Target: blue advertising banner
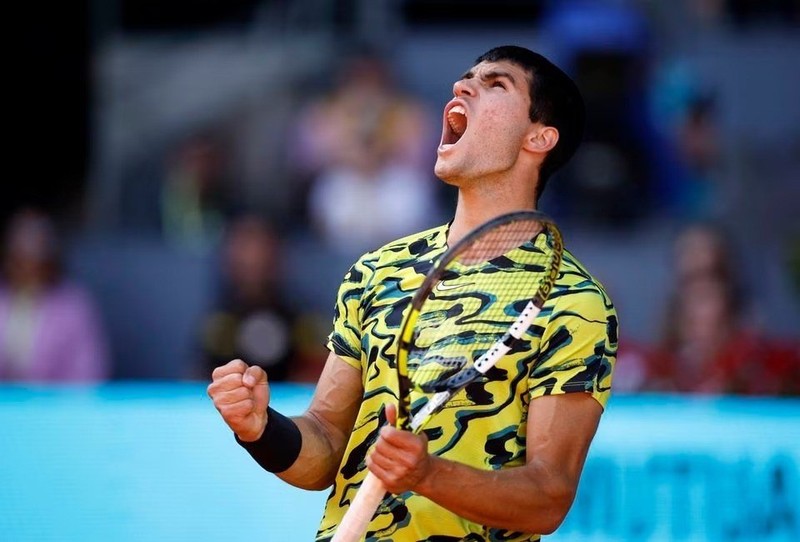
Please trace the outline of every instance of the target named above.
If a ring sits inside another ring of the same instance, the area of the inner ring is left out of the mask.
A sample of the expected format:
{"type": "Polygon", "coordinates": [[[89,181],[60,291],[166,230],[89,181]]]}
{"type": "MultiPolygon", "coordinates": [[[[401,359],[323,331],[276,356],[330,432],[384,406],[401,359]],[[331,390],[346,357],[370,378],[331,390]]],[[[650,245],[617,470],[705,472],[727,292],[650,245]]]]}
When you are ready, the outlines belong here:
{"type": "MultiPolygon", "coordinates": [[[[206,396],[204,386],[193,384],[112,385],[95,388],[0,388],[0,541],[219,541],[223,540],[312,541],[327,492],[298,491],[263,471],[236,444],[206,396]]],[[[800,541],[800,401],[784,399],[691,398],[619,395],[612,398],[587,461],[576,501],[564,525],[546,540],[557,542],[586,541],[800,541]]],[[[272,403],[286,414],[300,413],[306,406],[313,390],[307,386],[275,385],[272,403]]]]}
{"type": "Polygon", "coordinates": [[[622,396],[613,399],[604,418],[585,467],[576,501],[567,519],[552,540],[613,541],[625,540],[686,541],[779,541],[800,540],[800,402],[785,400],[682,398],[622,396]]]}

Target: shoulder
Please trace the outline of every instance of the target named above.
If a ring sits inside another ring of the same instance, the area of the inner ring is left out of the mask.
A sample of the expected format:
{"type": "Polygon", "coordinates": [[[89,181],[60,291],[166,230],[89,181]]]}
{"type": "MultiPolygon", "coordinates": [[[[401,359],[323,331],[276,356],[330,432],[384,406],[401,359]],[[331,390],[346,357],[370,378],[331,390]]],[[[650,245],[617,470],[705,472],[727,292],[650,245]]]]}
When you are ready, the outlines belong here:
{"type": "Polygon", "coordinates": [[[557,297],[564,296],[578,296],[577,299],[589,301],[602,302],[609,309],[613,309],[613,304],[604,286],[570,251],[565,250],[560,273],[553,296],[557,297]]]}
{"type": "Polygon", "coordinates": [[[616,310],[610,297],[601,282],[589,272],[585,266],[569,251],[565,251],[559,278],[550,297],[550,303],[553,313],[550,319],[570,317],[577,321],[603,322],[614,327],[613,334],[616,334],[617,319],[616,310]]]}
{"type": "Polygon", "coordinates": [[[396,239],[375,250],[365,253],[351,266],[345,280],[362,280],[371,276],[387,274],[431,260],[437,257],[446,247],[447,225],[442,225],[396,239]]]}

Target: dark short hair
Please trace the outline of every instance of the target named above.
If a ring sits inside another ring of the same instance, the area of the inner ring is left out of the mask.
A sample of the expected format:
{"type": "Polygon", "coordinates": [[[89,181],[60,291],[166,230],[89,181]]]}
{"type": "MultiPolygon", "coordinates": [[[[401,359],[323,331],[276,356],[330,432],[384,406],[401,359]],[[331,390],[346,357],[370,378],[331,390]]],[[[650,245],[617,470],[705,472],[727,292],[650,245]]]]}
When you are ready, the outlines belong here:
{"type": "Polygon", "coordinates": [[[559,139],[556,145],[548,154],[541,165],[537,190],[537,199],[541,194],[550,176],[569,161],[582,141],[586,118],[584,101],[576,84],[567,74],[543,56],[525,48],[517,46],[499,46],[488,51],[476,59],[475,63],[506,61],[522,67],[529,73],[529,91],[531,102],[529,116],[531,121],[554,127],[559,131],[559,139]]]}

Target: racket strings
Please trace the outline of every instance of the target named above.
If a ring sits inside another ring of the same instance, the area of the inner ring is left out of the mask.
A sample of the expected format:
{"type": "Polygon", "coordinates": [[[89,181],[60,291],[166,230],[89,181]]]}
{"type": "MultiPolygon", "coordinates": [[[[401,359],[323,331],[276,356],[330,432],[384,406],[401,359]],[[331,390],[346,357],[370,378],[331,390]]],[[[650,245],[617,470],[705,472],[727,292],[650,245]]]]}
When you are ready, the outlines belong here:
{"type": "Polygon", "coordinates": [[[536,243],[536,238],[544,229],[540,221],[526,220],[503,225],[488,231],[458,253],[440,275],[451,286],[444,293],[434,288],[421,307],[408,358],[408,372],[411,385],[423,394],[439,390],[444,381],[458,382],[457,373],[470,371],[476,360],[504,336],[510,325],[534,295],[551,262],[545,243],[536,243]]]}
{"type": "Polygon", "coordinates": [[[522,246],[526,243],[535,239],[538,234],[543,231],[543,225],[537,220],[520,220],[497,226],[489,230],[483,235],[476,237],[475,241],[464,248],[455,259],[462,264],[469,266],[489,261],[503,255],[512,250],[522,246]]]}
{"type": "Polygon", "coordinates": [[[474,245],[457,258],[462,265],[469,265],[472,272],[482,276],[482,289],[494,295],[499,303],[517,300],[521,301],[518,312],[525,306],[526,300],[533,297],[532,292],[542,288],[549,279],[549,271],[554,265],[554,253],[547,226],[536,220],[519,220],[492,229],[477,239],[474,245]],[[544,235],[544,243],[538,240],[540,234],[544,235]]]}

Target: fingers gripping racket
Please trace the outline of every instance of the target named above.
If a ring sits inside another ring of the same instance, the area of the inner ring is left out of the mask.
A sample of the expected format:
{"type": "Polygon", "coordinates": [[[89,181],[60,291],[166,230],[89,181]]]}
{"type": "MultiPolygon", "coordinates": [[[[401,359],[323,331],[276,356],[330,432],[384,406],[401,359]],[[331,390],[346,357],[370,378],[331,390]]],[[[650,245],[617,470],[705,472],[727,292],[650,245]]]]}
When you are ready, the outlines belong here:
{"type": "MultiPolygon", "coordinates": [[[[543,214],[535,211],[521,211],[500,216],[475,229],[445,253],[429,273],[415,294],[401,329],[396,362],[399,385],[399,398],[396,424],[398,428],[417,432],[457,394],[472,382],[482,378],[510,351],[526,347],[525,335],[551,292],[559,273],[563,251],[561,235],[554,223],[543,214]]],[[[387,490],[370,471],[366,477],[333,538],[332,542],[356,542],[362,539],[387,490]]]]}

